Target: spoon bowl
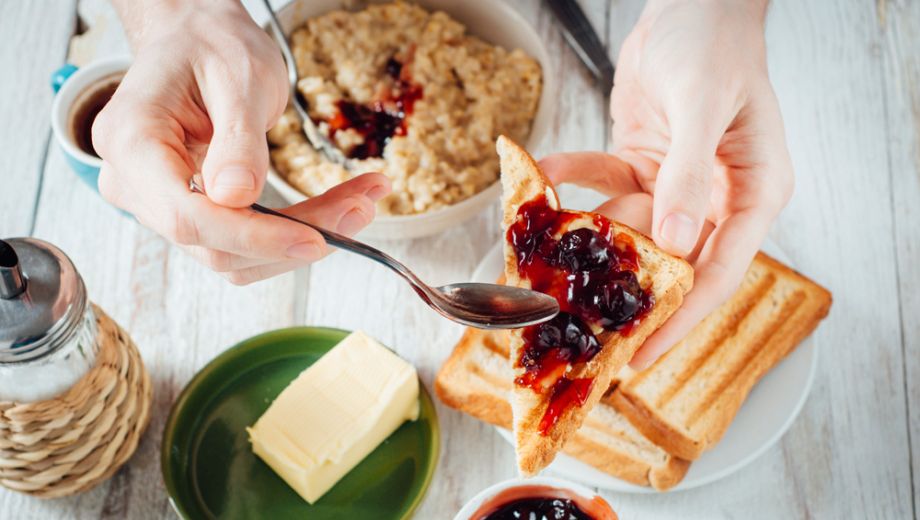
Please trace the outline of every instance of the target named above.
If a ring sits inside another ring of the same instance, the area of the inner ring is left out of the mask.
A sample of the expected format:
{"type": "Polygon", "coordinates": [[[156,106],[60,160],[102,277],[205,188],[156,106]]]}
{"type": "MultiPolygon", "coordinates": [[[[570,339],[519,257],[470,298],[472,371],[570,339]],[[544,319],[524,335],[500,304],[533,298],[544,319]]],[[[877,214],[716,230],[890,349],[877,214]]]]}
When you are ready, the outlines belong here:
{"type": "Polygon", "coordinates": [[[487,283],[461,283],[432,288],[423,282],[403,264],[385,253],[371,246],[258,204],[254,204],[250,207],[258,212],[297,222],[318,231],[329,245],[355,253],[375,261],[391,269],[409,282],[419,297],[443,316],[464,325],[485,329],[510,329],[528,326],[552,319],[560,310],[558,302],[551,296],[528,289],[487,283]]]}
{"type": "Polygon", "coordinates": [[[448,305],[449,318],[461,323],[478,328],[517,328],[544,322],[559,313],[559,303],[551,296],[527,289],[503,285],[482,283],[458,283],[435,288],[444,298],[434,305],[448,305]]]}

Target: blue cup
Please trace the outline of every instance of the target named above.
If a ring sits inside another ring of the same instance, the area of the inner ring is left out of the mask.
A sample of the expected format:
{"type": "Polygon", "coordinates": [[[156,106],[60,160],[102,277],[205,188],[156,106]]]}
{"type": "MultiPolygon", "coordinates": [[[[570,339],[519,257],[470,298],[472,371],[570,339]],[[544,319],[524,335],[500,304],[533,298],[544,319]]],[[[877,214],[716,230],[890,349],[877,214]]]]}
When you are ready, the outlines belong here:
{"type": "Polygon", "coordinates": [[[124,75],[130,64],[129,58],[113,58],[94,62],[79,68],[70,64],[64,65],[52,74],[51,85],[55,92],[51,113],[51,126],[55,139],[65,155],[67,163],[77,176],[93,189],[98,191],[98,177],[102,163],[101,159],[83,150],[77,145],[72,129],[72,117],[74,109],[87,100],[99,85],[124,75]]]}

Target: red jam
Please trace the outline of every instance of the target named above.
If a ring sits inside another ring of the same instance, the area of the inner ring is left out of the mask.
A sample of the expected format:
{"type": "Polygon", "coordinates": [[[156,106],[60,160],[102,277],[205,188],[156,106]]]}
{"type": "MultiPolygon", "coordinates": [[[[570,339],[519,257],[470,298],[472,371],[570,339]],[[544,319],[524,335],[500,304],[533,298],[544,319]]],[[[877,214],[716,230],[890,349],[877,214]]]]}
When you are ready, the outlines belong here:
{"type": "Polygon", "coordinates": [[[616,520],[618,517],[608,503],[598,496],[591,498],[581,496],[567,489],[540,485],[520,485],[505,489],[483,502],[469,518],[469,520],[616,520]]]}
{"type": "Polygon", "coordinates": [[[328,120],[330,137],[334,137],[336,131],[351,129],[363,137],[363,142],[345,153],[349,158],[362,159],[382,156],[384,148],[394,135],[400,136],[406,134],[406,118],[412,113],[415,102],[423,97],[423,88],[413,83],[407,69],[396,58],[390,58],[384,68],[386,74],[392,78],[393,84],[385,96],[369,105],[365,105],[345,100],[339,100],[336,104],[338,110],[334,117],[328,120]]]}
{"type": "Polygon", "coordinates": [[[525,373],[514,381],[519,385],[529,387],[538,392],[548,389],[562,376],[569,365],[588,361],[600,350],[600,344],[585,323],[574,315],[567,313],[561,313],[542,326],[527,327],[523,331],[523,337],[526,346],[519,361],[525,369],[525,373]]]}
{"type": "Polygon", "coordinates": [[[550,403],[540,423],[540,431],[542,435],[547,435],[556,423],[563,412],[571,406],[582,406],[586,401],[591,389],[593,378],[587,378],[569,379],[566,377],[562,377],[553,384],[550,403]]]}
{"type": "Polygon", "coordinates": [[[568,231],[554,238],[574,220],[582,218],[584,214],[551,209],[544,197],[522,205],[518,212],[518,221],[508,229],[507,238],[514,248],[520,276],[529,281],[533,289],[553,296],[559,302],[561,313],[548,322],[525,328],[523,332],[524,348],[519,363],[526,371],[515,382],[539,392],[552,389],[549,405],[541,423],[541,431],[545,436],[568,406],[584,404],[593,379],[571,380],[563,376],[570,366],[590,361],[602,348],[592,330],[592,325],[627,335],[654,305],[654,297],[649,288],[641,288],[638,279],[639,260],[632,237],[622,233],[612,236],[611,221],[599,215],[592,216],[594,228],[582,228],[568,231]]]}
{"type": "Polygon", "coordinates": [[[595,519],[588,515],[571,500],[564,498],[541,498],[524,498],[505,505],[488,515],[483,517],[482,520],[593,520],[595,519]]]}

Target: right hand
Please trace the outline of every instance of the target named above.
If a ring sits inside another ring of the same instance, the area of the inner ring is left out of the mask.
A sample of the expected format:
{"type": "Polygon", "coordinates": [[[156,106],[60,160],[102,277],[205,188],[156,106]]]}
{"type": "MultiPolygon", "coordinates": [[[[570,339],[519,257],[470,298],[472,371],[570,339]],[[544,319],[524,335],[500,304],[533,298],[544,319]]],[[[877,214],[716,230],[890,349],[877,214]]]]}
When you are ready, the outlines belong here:
{"type": "Polygon", "coordinates": [[[765,0],[650,0],[635,28],[622,45],[611,100],[614,154],[592,153],[561,154],[543,159],[542,166],[554,183],[571,182],[598,189],[612,198],[597,210],[650,235],[659,247],[694,264],[694,287],[671,318],[646,341],[630,363],[636,369],[646,368],[735,292],[773,222],[792,194],[794,178],[778,104],[767,74],[764,34],[765,0]]]}
{"type": "MultiPolygon", "coordinates": [[[[140,221],[234,283],[245,284],[280,274],[324,257],[328,250],[320,234],[308,227],[276,217],[259,214],[247,209],[261,194],[270,161],[265,133],[277,120],[287,105],[288,87],[285,65],[276,44],[257,26],[238,2],[225,0],[172,2],[115,0],[135,52],[135,60],[112,99],[98,116],[93,128],[93,144],[104,162],[99,177],[99,191],[110,203],[133,214],[140,221]],[[208,196],[190,192],[189,180],[196,171],[201,171],[208,196]]],[[[390,183],[384,175],[373,173],[359,176],[305,202],[280,210],[287,214],[351,236],[371,222],[375,213],[375,202],[389,193],[390,183]]]]}

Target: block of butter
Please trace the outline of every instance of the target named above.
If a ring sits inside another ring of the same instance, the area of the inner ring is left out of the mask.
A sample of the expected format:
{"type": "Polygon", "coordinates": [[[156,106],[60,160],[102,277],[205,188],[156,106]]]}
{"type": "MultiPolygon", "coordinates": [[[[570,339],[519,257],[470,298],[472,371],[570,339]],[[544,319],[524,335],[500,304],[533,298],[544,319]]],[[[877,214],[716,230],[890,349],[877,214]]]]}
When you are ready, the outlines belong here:
{"type": "Polygon", "coordinates": [[[314,364],[302,372],[277,398],[252,427],[247,428],[254,453],[264,461],[306,501],[313,504],[407,420],[416,420],[419,412],[419,384],[415,368],[362,332],[354,332],[334,347],[314,364]]]}

